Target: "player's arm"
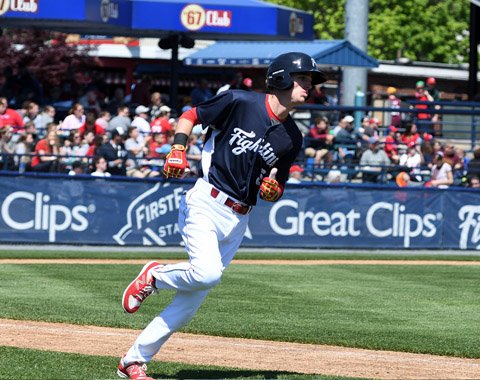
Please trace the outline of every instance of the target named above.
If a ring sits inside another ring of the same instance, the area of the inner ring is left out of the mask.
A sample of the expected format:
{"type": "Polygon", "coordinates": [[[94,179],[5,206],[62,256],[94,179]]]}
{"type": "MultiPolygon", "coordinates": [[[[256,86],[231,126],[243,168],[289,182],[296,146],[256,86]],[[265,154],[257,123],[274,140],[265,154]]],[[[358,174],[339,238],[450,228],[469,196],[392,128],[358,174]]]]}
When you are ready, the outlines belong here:
{"type": "Polygon", "coordinates": [[[186,146],[193,127],[197,123],[196,109],[192,107],[192,109],[182,114],[179,120],[175,130],[174,142],[170,151],[166,157],[164,167],[164,173],[165,177],[179,178],[183,176],[188,165],[186,154],[186,146]]]}

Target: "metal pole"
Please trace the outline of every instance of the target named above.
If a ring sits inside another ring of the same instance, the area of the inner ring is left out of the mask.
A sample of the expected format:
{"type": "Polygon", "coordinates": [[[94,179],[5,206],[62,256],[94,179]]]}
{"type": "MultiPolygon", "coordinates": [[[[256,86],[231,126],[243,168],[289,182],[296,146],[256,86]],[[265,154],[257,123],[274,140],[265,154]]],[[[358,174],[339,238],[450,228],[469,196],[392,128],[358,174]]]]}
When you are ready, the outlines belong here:
{"type": "Polygon", "coordinates": [[[170,99],[170,105],[172,109],[176,112],[178,107],[178,84],[179,80],[178,69],[178,65],[179,59],[178,61],[179,39],[180,35],[175,35],[174,42],[172,48],[171,64],[171,68],[170,99]]]}
{"type": "Polygon", "coordinates": [[[477,94],[477,83],[478,61],[478,45],[480,41],[480,34],[478,30],[480,26],[479,17],[479,6],[470,1],[470,28],[469,32],[470,36],[469,45],[469,73],[468,90],[469,100],[474,101],[477,94]]]}

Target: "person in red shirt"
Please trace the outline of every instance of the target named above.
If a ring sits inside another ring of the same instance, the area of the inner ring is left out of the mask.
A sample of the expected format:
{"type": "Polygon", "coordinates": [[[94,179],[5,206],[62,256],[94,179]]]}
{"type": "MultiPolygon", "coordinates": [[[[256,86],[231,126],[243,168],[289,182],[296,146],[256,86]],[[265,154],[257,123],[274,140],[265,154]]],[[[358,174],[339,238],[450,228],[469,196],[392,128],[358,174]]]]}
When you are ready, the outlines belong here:
{"type": "Polygon", "coordinates": [[[59,171],[59,140],[56,131],[49,131],[47,135],[44,139],[39,140],[35,148],[35,155],[32,159],[31,167],[33,171],[40,172],[52,172],[59,171]]]}
{"type": "Polygon", "coordinates": [[[410,142],[414,142],[416,144],[420,142],[418,141],[421,137],[419,133],[418,132],[417,125],[413,123],[410,123],[406,124],[404,133],[401,136],[401,142],[408,146],[410,142]]]}
{"type": "Polygon", "coordinates": [[[14,109],[8,108],[8,100],[4,97],[0,97],[0,128],[8,126],[12,127],[12,133],[20,133],[24,131],[24,123],[22,118],[20,114],[16,111],[14,109]]]}
{"type": "Polygon", "coordinates": [[[399,162],[398,147],[398,142],[399,138],[398,134],[398,130],[395,126],[391,125],[388,130],[388,134],[385,139],[385,142],[384,149],[390,159],[392,163],[396,164],[399,162]]]}
{"type": "Polygon", "coordinates": [[[79,128],[79,132],[82,138],[83,138],[86,133],[90,131],[91,131],[96,135],[103,135],[105,134],[105,130],[98,122],[97,124],[97,119],[94,113],[92,112],[88,112],[86,116],[85,123],[79,128]]]}
{"type": "Polygon", "coordinates": [[[174,129],[172,125],[171,125],[169,121],[171,110],[171,108],[165,105],[160,107],[159,112],[159,116],[153,120],[151,121],[150,125],[152,129],[155,127],[160,127],[162,131],[163,134],[165,134],[169,131],[173,131],[174,129]]]}
{"type": "MultiPolygon", "coordinates": [[[[417,123],[420,131],[425,132],[430,132],[431,128],[431,122],[432,114],[425,112],[418,112],[416,115],[417,123]]],[[[418,81],[416,84],[415,100],[423,102],[433,102],[434,100],[433,98],[425,88],[425,85],[423,81],[418,81]]],[[[418,110],[423,110],[427,111],[429,107],[427,104],[415,104],[414,108],[418,110]]]]}

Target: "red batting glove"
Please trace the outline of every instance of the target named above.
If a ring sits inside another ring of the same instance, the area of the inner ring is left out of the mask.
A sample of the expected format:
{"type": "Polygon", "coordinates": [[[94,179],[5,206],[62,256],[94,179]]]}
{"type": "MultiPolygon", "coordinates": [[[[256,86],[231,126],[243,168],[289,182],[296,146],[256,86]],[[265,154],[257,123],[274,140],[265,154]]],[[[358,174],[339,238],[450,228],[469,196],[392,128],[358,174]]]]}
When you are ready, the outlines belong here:
{"type": "Polygon", "coordinates": [[[283,192],[283,187],[279,183],[279,182],[274,179],[269,177],[265,177],[262,181],[260,188],[260,198],[266,201],[275,202],[282,196],[283,192]]]}
{"type": "Polygon", "coordinates": [[[180,144],[176,144],[172,146],[171,150],[166,157],[163,171],[166,178],[170,177],[175,178],[180,178],[184,175],[185,170],[188,166],[186,155],[186,147],[180,144]]]}

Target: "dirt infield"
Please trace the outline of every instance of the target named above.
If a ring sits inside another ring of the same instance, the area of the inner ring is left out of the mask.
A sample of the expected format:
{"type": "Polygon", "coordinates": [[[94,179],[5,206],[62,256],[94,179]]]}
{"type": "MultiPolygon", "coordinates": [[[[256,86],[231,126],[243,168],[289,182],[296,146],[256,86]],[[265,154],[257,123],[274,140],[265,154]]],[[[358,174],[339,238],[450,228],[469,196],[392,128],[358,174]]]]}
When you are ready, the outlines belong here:
{"type": "MultiPolygon", "coordinates": [[[[387,351],[378,351],[321,345],[291,343],[175,333],[153,360],[193,364],[214,365],[254,370],[283,371],[308,374],[317,374],[380,379],[480,379],[480,359],[468,359],[387,351]]],[[[138,334],[138,330],[85,326],[66,324],[0,319],[0,345],[63,352],[120,357],[132,343],[138,334]]],[[[480,262],[434,260],[436,261],[414,260],[403,261],[379,260],[267,260],[236,260],[234,264],[332,265],[336,264],[357,265],[480,265],[480,262]]],[[[144,264],[146,260],[48,259],[1,259],[0,264],[55,263],[88,264],[144,264]]]]}
{"type": "MultiPolygon", "coordinates": [[[[383,379],[478,379],[480,374],[480,360],[384,351],[377,351],[329,346],[250,340],[175,333],[154,360],[194,364],[213,365],[255,370],[282,371],[310,374],[318,374],[383,379]]],[[[27,321],[0,319],[0,345],[61,352],[120,357],[140,332],[135,330],[27,321]]]]}

